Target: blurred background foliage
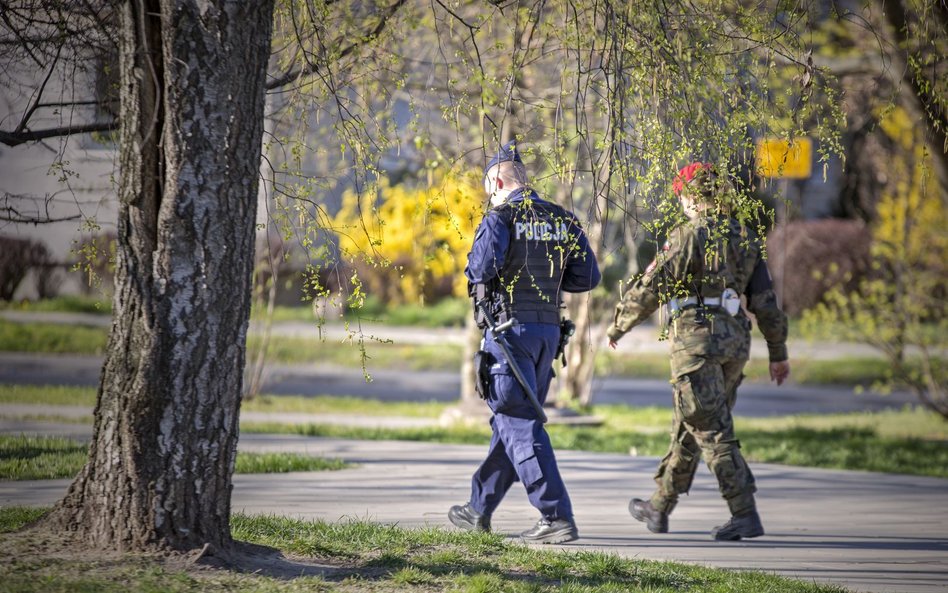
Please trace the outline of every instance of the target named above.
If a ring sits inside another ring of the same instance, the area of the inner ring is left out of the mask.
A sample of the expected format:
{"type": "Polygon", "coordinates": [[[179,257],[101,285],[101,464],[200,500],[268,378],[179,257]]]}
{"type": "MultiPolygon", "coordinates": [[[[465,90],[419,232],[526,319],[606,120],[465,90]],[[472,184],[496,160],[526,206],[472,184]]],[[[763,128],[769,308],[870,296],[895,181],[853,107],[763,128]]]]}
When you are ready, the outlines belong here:
{"type": "Polygon", "coordinates": [[[351,190],[344,193],[341,207],[332,220],[332,228],[339,237],[338,244],[345,261],[354,268],[367,293],[390,305],[435,303],[449,296],[467,296],[466,283],[463,272],[475,228],[483,213],[484,198],[479,178],[471,174],[460,176],[449,171],[432,173],[429,183],[414,185],[403,183],[393,187],[385,178],[361,195],[351,190]]]}
{"type": "MultiPolygon", "coordinates": [[[[650,261],[678,210],[668,186],[678,168],[691,160],[709,161],[730,174],[739,192],[735,213],[766,237],[771,268],[782,304],[805,327],[875,346],[898,367],[924,370],[893,374],[893,381],[912,384],[925,402],[945,401],[945,329],[948,173],[948,11],[941,0],[844,0],[626,3],[613,0],[551,1],[451,1],[379,0],[359,3],[283,0],[276,3],[267,107],[255,313],[272,317],[277,305],[308,306],[318,324],[362,314],[383,318],[385,309],[432,306],[463,294],[465,257],[484,207],[479,175],[488,158],[505,140],[518,139],[536,190],[578,214],[603,266],[605,282],[593,294],[569,299],[569,313],[578,326],[564,378],[565,396],[586,403],[604,326],[621,282],[635,277],[650,261]],[[810,175],[798,178],[758,174],[754,160],[758,141],[811,141],[810,175]]],[[[111,239],[92,215],[84,217],[85,234],[68,260],[47,255],[27,240],[15,252],[33,255],[0,259],[0,286],[11,295],[55,296],[54,274],[74,268],[109,283],[111,239]]],[[[70,66],[59,80],[67,91],[94,88],[105,107],[117,96],[106,27],[97,46],[72,35],[51,45],[50,55],[70,66]]],[[[6,92],[22,92],[24,123],[33,113],[37,52],[11,44],[6,92]]],[[[69,161],[64,142],[49,173],[68,181],[79,165],[69,161]]],[[[30,14],[30,6],[13,3],[3,27],[14,27],[30,14]]],[[[103,106],[96,116],[115,115],[103,106]]],[[[72,114],[86,114],[79,101],[72,114]]]]}

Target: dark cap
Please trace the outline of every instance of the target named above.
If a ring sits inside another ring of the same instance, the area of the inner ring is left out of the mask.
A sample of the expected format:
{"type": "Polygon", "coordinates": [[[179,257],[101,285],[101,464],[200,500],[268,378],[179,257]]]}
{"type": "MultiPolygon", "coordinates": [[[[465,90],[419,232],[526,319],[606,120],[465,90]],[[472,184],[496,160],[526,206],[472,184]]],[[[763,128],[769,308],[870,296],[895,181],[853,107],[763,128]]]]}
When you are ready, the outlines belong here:
{"type": "Polygon", "coordinates": [[[485,176],[490,169],[502,162],[507,161],[522,163],[521,157],[517,149],[517,145],[516,141],[512,140],[500,148],[500,149],[488,162],[484,169],[484,174],[485,176]]]}

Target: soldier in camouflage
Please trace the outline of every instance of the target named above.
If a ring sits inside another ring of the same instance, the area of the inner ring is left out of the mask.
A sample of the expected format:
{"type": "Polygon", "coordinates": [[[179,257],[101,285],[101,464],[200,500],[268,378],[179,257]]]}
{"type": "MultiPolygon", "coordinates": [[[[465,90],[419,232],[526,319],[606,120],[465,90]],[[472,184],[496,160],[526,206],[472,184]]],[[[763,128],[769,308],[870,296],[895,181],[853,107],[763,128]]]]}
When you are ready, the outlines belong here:
{"type": "Polygon", "coordinates": [[[655,475],[657,487],[650,500],[632,499],[629,512],[656,534],[668,532],[668,518],[682,494],[689,491],[701,454],[715,477],[732,514],[728,522],[710,532],[715,540],[733,540],[762,536],[764,532],[755,504],[756,483],[735,436],[731,412],[749,355],[751,322],[741,306],[741,295],[768,343],[771,379],[782,385],[790,373],[786,344],[787,321],[776,300],[769,272],[761,252],[761,241],[753,231],[729,215],[726,203],[731,190],[708,163],[693,163],[680,170],[673,186],[688,220],[673,228],[663,249],[641,277],[622,296],[607,334],[611,347],[632,328],[647,319],[663,304],[663,328],[672,336],[671,372],[674,394],[674,416],[670,446],[655,475]]]}

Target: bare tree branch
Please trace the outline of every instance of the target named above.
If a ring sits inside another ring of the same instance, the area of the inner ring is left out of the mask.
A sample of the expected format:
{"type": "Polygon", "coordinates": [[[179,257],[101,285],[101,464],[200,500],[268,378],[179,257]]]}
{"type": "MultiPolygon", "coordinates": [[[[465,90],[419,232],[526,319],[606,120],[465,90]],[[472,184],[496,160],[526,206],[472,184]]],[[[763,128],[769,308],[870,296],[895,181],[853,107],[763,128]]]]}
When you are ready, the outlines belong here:
{"type": "MultiPolygon", "coordinates": [[[[319,62],[309,62],[305,67],[293,70],[271,80],[266,85],[266,90],[272,90],[282,87],[294,81],[317,73],[317,70],[319,66],[319,62]]],[[[385,9],[375,27],[361,38],[373,38],[379,35],[387,25],[389,20],[406,2],[406,0],[397,0],[394,4],[385,9]]],[[[343,59],[364,45],[364,41],[361,40],[344,48],[339,52],[338,59],[343,59]]]]}
{"type": "Polygon", "coordinates": [[[30,108],[26,110],[20,122],[13,133],[21,132],[26,129],[27,124],[30,118],[36,110],[41,102],[45,89],[55,69],[62,49],[58,48],[51,64],[49,64],[48,71],[42,83],[36,92],[34,104],[30,108]]]}
{"type": "Polygon", "coordinates": [[[57,127],[34,131],[30,130],[25,130],[17,132],[8,132],[0,130],[0,143],[12,147],[29,142],[33,142],[51,138],[86,133],[111,131],[119,129],[119,122],[114,120],[109,122],[103,122],[57,127]]]}
{"type": "Polygon", "coordinates": [[[43,62],[37,57],[31,49],[28,40],[23,36],[21,32],[9,19],[9,10],[5,3],[3,3],[3,10],[0,10],[0,16],[3,22],[16,37],[20,45],[33,61],[41,68],[45,66],[43,62]]]}
{"type": "Polygon", "coordinates": [[[49,204],[55,194],[52,196],[48,195],[44,198],[14,194],[5,192],[0,203],[0,222],[31,224],[37,225],[81,219],[81,214],[59,217],[53,217],[48,210],[49,204]],[[33,212],[28,213],[10,203],[24,200],[43,201],[46,205],[46,212],[41,212],[39,207],[32,208],[33,212]]]}

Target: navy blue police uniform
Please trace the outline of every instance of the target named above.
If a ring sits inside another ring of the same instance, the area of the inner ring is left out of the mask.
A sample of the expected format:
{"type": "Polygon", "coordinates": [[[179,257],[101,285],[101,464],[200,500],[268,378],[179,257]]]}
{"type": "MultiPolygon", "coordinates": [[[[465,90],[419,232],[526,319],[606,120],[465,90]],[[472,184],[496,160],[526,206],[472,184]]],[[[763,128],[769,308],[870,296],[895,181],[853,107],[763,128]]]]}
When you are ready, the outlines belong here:
{"type": "MultiPolygon", "coordinates": [[[[600,282],[600,272],[594,255],[576,217],[565,209],[542,199],[530,188],[518,188],[511,193],[505,203],[488,211],[477,229],[465,272],[469,283],[492,285],[502,294],[503,305],[495,316],[499,324],[512,316],[518,322],[504,334],[516,363],[541,404],[545,401],[553,374],[552,365],[560,337],[561,292],[584,292],[592,289],[600,282]]],[[[470,507],[484,517],[486,523],[512,484],[519,480],[524,484],[531,504],[548,520],[564,519],[572,521],[573,512],[567,491],[559,473],[550,440],[536,411],[510,368],[509,363],[488,330],[481,345],[491,361],[487,403],[493,413],[491,420],[492,436],[487,457],[473,475],[470,507]]],[[[514,147],[511,160],[520,160],[514,147]]]]}

